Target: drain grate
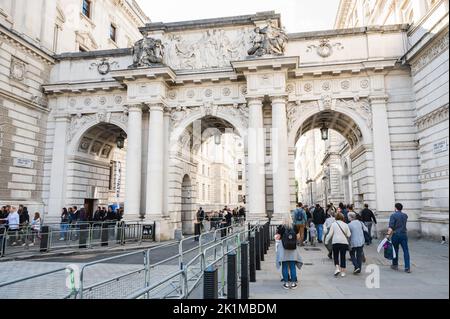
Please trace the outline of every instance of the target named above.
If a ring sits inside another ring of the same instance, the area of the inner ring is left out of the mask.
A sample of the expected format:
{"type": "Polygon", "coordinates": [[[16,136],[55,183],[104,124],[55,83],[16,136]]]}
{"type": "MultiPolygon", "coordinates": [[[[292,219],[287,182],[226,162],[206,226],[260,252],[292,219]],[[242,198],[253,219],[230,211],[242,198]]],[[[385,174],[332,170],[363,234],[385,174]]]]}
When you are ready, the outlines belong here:
{"type": "Polygon", "coordinates": [[[322,251],[321,248],[305,248],[307,247],[303,248],[307,251],[322,251]]]}

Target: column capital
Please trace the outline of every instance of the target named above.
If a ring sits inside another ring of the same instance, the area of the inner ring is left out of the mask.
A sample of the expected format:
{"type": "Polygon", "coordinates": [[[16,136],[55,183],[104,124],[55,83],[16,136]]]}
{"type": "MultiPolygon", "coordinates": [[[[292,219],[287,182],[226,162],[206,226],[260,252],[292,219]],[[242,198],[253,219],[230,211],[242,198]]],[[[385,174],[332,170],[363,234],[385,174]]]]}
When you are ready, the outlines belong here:
{"type": "Polygon", "coordinates": [[[139,104],[130,104],[125,106],[128,112],[142,112],[142,110],[144,106],[145,105],[141,103],[139,104]]]}
{"type": "Polygon", "coordinates": [[[148,107],[150,112],[164,112],[166,105],[162,103],[151,103],[147,104],[148,107]]]}
{"type": "Polygon", "coordinates": [[[380,95],[373,95],[369,96],[369,100],[371,104],[384,104],[389,100],[389,96],[384,94],[380,95]]]}
{"type": "Polygon", "coordinates": [[[55,120],[55,121],[60,122],[69,122],[71,118],[70,114],[64,113],[57,113],[59,114],[54,114],[53,116],[55,120]]]}
{"type": "Polygon", "coordinates": [[[165,118],[166,117],[171,117],[172,113],[172,108],[168,107],[169,106],[164,106],[163,110],[165,118]]]}
{"type": "Polygon", "coordinates": [[[253,104],[261,104],[261,106],[264,100],[264,97],[262,96],[254,96],[252,97],[246,97],[247,103],[248,105],[253,104]]]}
{"type": "Polygon", "coordinates": [[[281,94],[279,95],[271,95],[270,98],[273,104],[274,103],[287,103],[288,101],[288,95],[286,94],[281,94]]]}

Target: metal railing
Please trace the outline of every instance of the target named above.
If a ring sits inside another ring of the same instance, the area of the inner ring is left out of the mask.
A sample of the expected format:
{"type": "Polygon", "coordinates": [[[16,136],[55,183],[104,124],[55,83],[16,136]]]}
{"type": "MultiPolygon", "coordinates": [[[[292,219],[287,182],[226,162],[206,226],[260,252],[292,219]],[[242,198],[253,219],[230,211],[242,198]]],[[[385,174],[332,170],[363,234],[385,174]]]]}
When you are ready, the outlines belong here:
{"type": "MultiPolygon", "coordinates": [[[[181,298],[189,298],[198,294],[198,288],[204,277],[204,272],[208,267],[217,265],[220,272],[220,297],[224,299],[227,282],[226,278],[227,262],[227,257],[230,252],[236,252],[239,261],[241,256],[240,243],[248,240],[250,235],[254,235],[256,230],[264,228],[261,224],[257,223],[248,229],[240,223],[223,229],[218,229],[196,236],[189,237],[179,241],[160,245],[146,250],[142,250],[104,259],[78,266],[71,265],[51,271],[0,284],[0,288],[10,292],[10,288],[17,286],[28,292],[31,285],[36,289],[56,281],[52,286],[62,286],[52,293],[53,298],[97,299],[128,298],[162,298],[166,299],[181,298]]],[[[238,261],[238,273],[242,270],[238,261]]]]}
{"type": "MultiPolygon", "coordinates": [[[[237,259],[238,287],[240,286],[241,262],[240,264],[241,252],[241,242],[247,242],[249,237],[254,235],[257,230],[264,230],[267,234],[264,238],[268,238],[269,229],[268,224],[262,225],[258,223],[246,229],[242,229],[219,239],[201,251],[185,265],[178,270],[152,285],[144,288],[128,296],[127,299],[153,299],[156,295],[155,290],[159,289],[166,283],[170,281],[177,281],[179,285],[174,289],[179,294],[170,295],[170,298],[183,299],[187,299],[191,297],[196,289],[204,278],[205,270],[211,267],[215,267],[219,273],[219,277],[218,294],[219,298],[225,298],[228,281],[226,276],[227,268],[227,258],[230,253],[237,253],[237,259]]],[[[159,295],[159,299],[164,299],[169,296],[159,295]]],[[[198,299],[204,298],[197,295],[198,299]]]]}
{"type": "Polygon", "coordinates": [[[111,244],[124,245],[128,243],[142,243],[143,239],[143,231],[144,227],[152,227],[152,238],[154,241],[154,234],[155,224],[149,225],[140,221],[106,221],[102,222],[80,222],[69,224],[46,224],[41,226],[39,231],[34,231],[30,225],[23,226],[17,231],[5,230],[4,225],[0,231],[0,256],[12,255],[25,252],[47,252],[60,249],[77,248],[93,248],[97,246],[107,246],[111,244]]]}

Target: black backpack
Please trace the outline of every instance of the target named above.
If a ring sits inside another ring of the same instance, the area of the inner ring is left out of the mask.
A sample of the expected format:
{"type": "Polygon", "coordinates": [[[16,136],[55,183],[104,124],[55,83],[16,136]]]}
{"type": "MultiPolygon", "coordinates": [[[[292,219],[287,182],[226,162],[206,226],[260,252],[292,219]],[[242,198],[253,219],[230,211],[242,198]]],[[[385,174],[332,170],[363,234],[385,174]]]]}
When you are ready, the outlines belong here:
{"type": "Polygon", "coordinates": [[[284,233],[282,237],[282,244],[285,250],[295,250],[297,247],[297,235],[293,228],[286,228],[284,233]]]}

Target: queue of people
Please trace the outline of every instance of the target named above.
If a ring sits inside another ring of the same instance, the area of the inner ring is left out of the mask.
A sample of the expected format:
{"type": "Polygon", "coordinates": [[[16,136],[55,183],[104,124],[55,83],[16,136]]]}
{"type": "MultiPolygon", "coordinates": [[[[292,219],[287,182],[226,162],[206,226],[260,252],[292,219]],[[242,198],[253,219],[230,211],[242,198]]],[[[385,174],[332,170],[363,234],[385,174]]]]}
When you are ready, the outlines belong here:
{"type": "Polygon", "coordinates": [[[36,238],[40,238],[40,231],[42,223],[40,213],[36,212],[31,220],[29,214],[27,207],[20,205],[17,207],[13,205],[6,205],[1,208],[0,213],[0,227],[5,228],[3,236],[8,236],[10,246],[24,245],[34,246],[36,238]]]}
{"type": "MultiPolygon", "coordinates": [[[[299,275],[297,271],[301,269],[302,264],[300,252],[300,247],[309,243],[315,247],[316,241],[324,244],[328,252],[328,258],[333,260],[335,277],[345,277],[347,273],[347,251],[353,266],[353,275],[361,274],[365,261],[364,246],[372,244],[371,227],[377,223],[375,215],[366,203],[359,213],[354,212],[354,206],[341,203],[336,209],[331,202],[324,210],[319,204],[312,207],[308,207],[299,202],[297,206],[290,214],[284,218],[283,224],[278,227],[275,237],[276,245],[276,258],[277,268],[281,268],[282,272],[283,289],[296,289],[299,284],[299,275]]],[[[396,254],[392,262],[391,269],[398,270],[398,256],[399,248],[402,247],[404,257],[405,273],[411,273],[410,258],[408,245],[407,224],[408,216],[404,213],[402,204],[398,203],[395,206],[395,211],[390,217],[386,238],[391,240],[396,254]]]]}
{"type": "Polygon", "coordinates": [[[237,223],[240,221],[245,221],[246,216],[245,207],[241,206],[237,207],[232,210],[226,205],[222,210],[212,211],[206,213],[201,206],[196,215],[197,223],[201,223],[201,229],[204,230],[204,221],[210,222],[210,228],[230,227],[233,223],[237,223]]]}
{"type": "MultiPolygon", "coordinates": [[[[69,230],[74,229],[78,229],[80,225],[87,224],[94,226],[94,227],[102,224],[103,223],[114,223],[123,219],[124,212],[123,208],[113,209],[113,206],[104,207],[98,206],[96,211],[92,214],[89,213],[87,205],[82,206],[79,210],[77,206],[69,207],[68,209],[64,207],[62,210],[60,218],[60,236],[59,240],[63,241],[68,239],[68,234],[69,230]]],[[[75,231],[73,239],[75,240],[77,237],[75,231]]]]}

